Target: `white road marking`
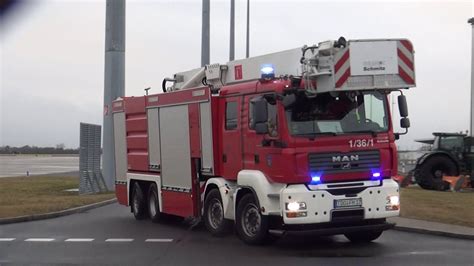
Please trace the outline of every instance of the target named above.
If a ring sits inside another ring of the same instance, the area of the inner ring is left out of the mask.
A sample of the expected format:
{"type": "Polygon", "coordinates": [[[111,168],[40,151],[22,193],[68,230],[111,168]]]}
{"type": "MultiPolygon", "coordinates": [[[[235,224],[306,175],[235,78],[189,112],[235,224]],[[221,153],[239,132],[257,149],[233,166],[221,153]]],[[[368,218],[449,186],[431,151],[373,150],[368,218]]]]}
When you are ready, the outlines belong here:
{"type": "Polygon", "coordinates": [[[26,242],[50,242],[56,240],[53,238],[29,238],[24,241],[26,242]]]}
{"type": "Polygon", "coordinates": [[[106,239],[105,242],[130,242],[134,241],[134,239],[128,238],[109,238],[111,239],[106,239]]]}
{"type": "Polygon", "coordinates": [[[173,242],[173,239],[146,239],[145,242],[173,242]]]}
{"type": "Polygon", "coordinates": [[[65,242],[91,242],[95,240],[92,238],[68,238],[70,239],[66,239],[65,242]]]}
{"type": "Polygon", "coordinates": [[[15,240],[15,238],[0,238],[0,242],[7,242],[15,240]]]}

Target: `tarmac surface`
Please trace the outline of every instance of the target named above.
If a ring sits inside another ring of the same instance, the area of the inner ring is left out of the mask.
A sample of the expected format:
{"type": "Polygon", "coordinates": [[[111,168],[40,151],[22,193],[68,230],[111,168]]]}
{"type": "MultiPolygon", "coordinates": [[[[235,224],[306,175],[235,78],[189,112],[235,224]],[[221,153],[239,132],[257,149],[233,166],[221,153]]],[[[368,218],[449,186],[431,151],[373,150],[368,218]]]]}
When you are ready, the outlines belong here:
{"type": "Polygon", "coordinates": [[[20,156],[0,156],[0,177],[26,176],[28,171],[28,175],[41,175],[45,174],[78,171],[79,169],[79,156],[61,156],[39,155],[38,156],[32,155],[22,155],[20,156]]]}
{"type": "Polygon", "coordinates": [[[309,235],[299,236],[286,236],[269,245],[256,247],[246,245],[234,235],[218,238],[212,237],[204,228],[200,227],[190,230],[186,224],[177,219],[169,219],[165,223],[153,224],[148,220],[136,221],[128,208],[116,204],[112,204],[82,213],[46,220],[4,225],[0,225],[0,264],[103,264],[126,265],[310,265],[440,265],[474,265],[474,241],[391,230],[384,233],[381,238],[370,244],[352,244],[342,236],[328,237],[317,237],[309,235]]]}

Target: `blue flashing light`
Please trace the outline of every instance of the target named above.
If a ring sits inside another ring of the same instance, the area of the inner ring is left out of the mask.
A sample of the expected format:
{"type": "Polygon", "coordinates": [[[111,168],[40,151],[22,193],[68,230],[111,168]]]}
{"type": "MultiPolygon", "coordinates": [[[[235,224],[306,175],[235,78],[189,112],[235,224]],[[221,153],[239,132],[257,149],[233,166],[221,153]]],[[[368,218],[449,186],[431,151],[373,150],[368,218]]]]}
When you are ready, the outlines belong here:
{"type": "Polygon", "coordinates": [[[317,184],[321,184],[322,183],[321,178],[321,176],[319,175],[311,175],[311,180],[310,184],[314,184],[313,185],[317,184]]]}
{"type": "Polygon", "coordinates": [[[379,178],[380,180],[381,174],[380,172],[379,172],[373,172],[372,175],[372,179],[378,180],[379,178]]]}
{"type": "Polygon", "coordinates": [[[275,71],[273,65],[269,64],[265,64],[263,65],[262,65],[260,70],[261,72],[261,78],[264,79],[273,79],[275,76],[275,71]]]}

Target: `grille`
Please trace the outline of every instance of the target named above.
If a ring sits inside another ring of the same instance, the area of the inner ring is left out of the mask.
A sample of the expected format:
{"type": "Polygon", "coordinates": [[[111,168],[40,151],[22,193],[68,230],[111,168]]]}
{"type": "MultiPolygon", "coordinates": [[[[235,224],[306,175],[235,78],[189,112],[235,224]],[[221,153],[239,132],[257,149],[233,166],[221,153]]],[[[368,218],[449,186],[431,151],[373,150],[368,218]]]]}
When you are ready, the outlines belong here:
{"type": "Polygon", "coordinates": [[[309,154],[309,166],[310,172],[337,173],[351,172],[360,171],[369,171],[372,169],[380,169],[380,155],[378,150],[374,150],[372,151],[362,151],[347,153],[313,153],[309,154]]]}

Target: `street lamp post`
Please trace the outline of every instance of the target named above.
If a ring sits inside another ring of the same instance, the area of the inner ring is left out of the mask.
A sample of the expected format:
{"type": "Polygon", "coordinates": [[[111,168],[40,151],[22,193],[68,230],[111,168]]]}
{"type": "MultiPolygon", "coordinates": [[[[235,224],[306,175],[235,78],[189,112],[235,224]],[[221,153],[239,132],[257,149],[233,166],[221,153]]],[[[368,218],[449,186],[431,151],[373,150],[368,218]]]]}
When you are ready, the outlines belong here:
{"type": "Polygon", "coordinates": [[[108,190],[115,190],[115,167],[114,144],[114,135],[112,111],[112,101],[119,97],[125,96],[125,0],[106,0],[106,19],[105,54],[104,81],[104,101],[103,124],[103,169],[102,173],[108,190]]]}

